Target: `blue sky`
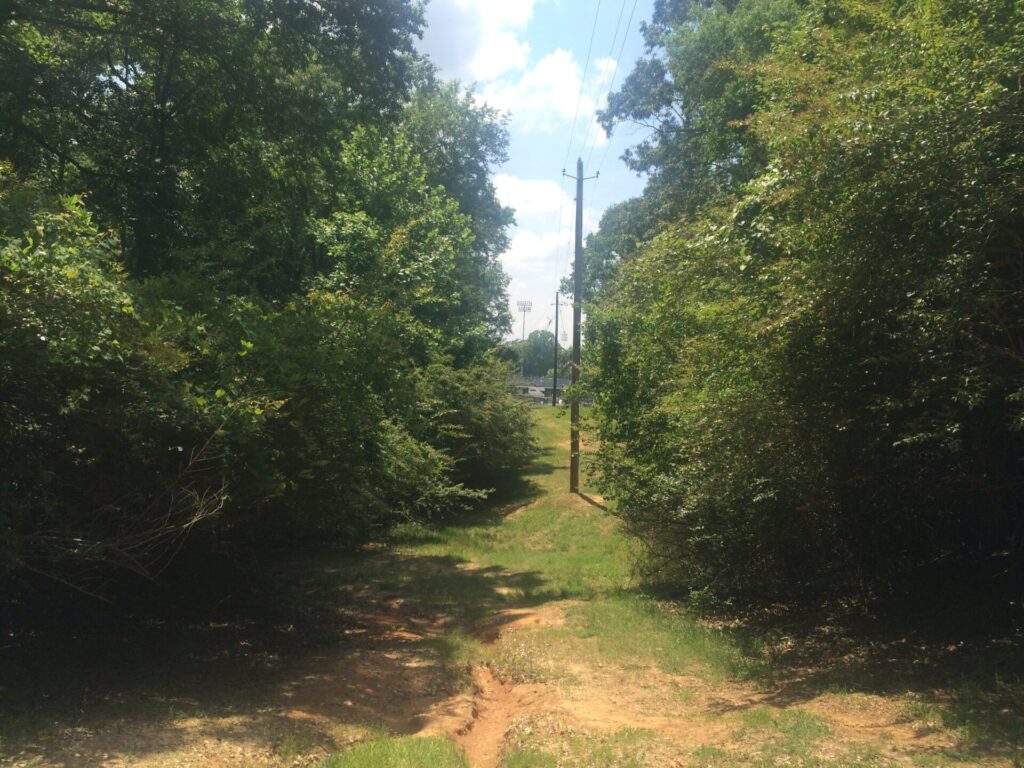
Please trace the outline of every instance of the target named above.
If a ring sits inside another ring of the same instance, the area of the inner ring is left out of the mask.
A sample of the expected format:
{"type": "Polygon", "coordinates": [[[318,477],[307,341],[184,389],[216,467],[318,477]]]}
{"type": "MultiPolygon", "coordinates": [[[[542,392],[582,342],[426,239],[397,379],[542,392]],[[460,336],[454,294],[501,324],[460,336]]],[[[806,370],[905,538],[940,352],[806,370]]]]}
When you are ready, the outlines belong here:
{"type": "MultiPolygon", "coordinates": [[[[515,209],[517,222],[509,249],[501,258],[510,279],[509,298],[513,313],[519,300],[533,301],[533,309],[526,317],[526,332],[553,327],[553,301],[557,282],[567,274],[572,247],[575,182],[561,178],[562,167],[574,174],[577,157],[583,156],[586,176],[600,169],[600,180],[587,182],[584,191],[584,233],[595,230],[605,207],[640,194],[644,183],[619,160],[624,150],[641,137],[632,126],[620,126],[609,140],[593,119],[595,110],[604,106],[607,90],[616,90],[643,51],[639,23],[650,18],[653,0],[428,0],[426,30],[420,47],[439,67],[443,75],[473,87],[480,99],[509,114],[510,160],[495,171],[495,183],[502,202],[515,209]],[[594,33],[588,66],[587,55],[593,29],[594,33]]],[[[563,308],[559,328],[568,330],[572,310],[563,308]]],[[[522,333],[522,315],[516,315],[515,336],[522,333]]]]}

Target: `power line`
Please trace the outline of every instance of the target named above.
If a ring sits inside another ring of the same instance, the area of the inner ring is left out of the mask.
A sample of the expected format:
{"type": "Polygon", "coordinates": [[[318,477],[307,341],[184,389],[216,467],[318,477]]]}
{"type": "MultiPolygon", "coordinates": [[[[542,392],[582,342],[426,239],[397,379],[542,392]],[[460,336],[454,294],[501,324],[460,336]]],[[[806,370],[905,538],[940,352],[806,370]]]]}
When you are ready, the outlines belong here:
{"type": "MultiPolygon", "coordinates": [[[[565,190],[565,178],[564,173],[560,180],[559,195],[559,207],[557,229],[557,233],[555,243],[556,247],[555,252],[556,268],[560,260],[560,245],[563,223],[563,218],[564,200],[566,195],[565,190]]],[[[559,289],[561,277],[556,271],[555,280],[555,290],[559,289]]]]}
{"type": "Polygon", "coordinates": [[[587,52],[586,60],[582,75],[580,87],[572,127],[569,136],[569,140],[563,163],[563,173],[567,165],[572,146],[581,103],[585,85],[594,40],[600,12],[601,0],[598,0],[587,52]]]}
{"type": "MultiPolygon", "coordinates": [[[[564,188],[564,167],[568,162],[574,141],[576,128],[594,42],[600,16],[601,0],[598,0],[593,23],[572,125],[563,162],[563,174],[559,206],[557,242],[561,239],[565,193],[564,188]]],[[[619,47],[614,66],[606,86],[600,82],[598,86],[598,95],[591,118],[588,124],[581,155],[586,151],[588,165],[597,144],[597,136],[595,132],[593,142],[589,141],[593,126],[596,121],[597,106],[600,101],[602,91],[610,93],[618,75],[622,57],[638,4],[638,0],[634,0],[619,47]],[[589,152],[586,148],[590,144],[589,152]]],[[[572,239],[567,242],[564,261],[561,270],[556,273],[556,289],[560,286],[562,276],[569,274],[569,262],[572,251],[572,239]]],[[[610,57],[618,40],[622,19],[628,0],[623,0],[617,20],[609,51],[610,57]]],[[[598,168],[598,176],[606,158],[610,147],[610,143],[606,146],[598,168]]],[[[556,260],[560,251],[560,244],[556,249],[556,260]]],[[[597,184],[595,184],[595,198],[597,184]]]]}
{"type": "MultiPolygon", "coordinates": [[[[619,73],[622,58],[638,5],[638,0],[634,0],[622,36],[612,72],[606,87],[599,85],[598,95],[582,149],[587,152],[587,143],[591,144],[587,156],[588,165],[597,145],[597,134],[594,132],[594,141],[590,142],[591,130],[596,119],[597,107],[602,89],[606,93],[611,93],[619,73]]],[[[601,4],[599,0],[596,11],[587,53],[586,61],[571,132],[563,165],[567,163],[571,151],[581,103],[598,23],[601,4]]],[[[556,279],[556,288],[560,284],[562,277],[569,274],[569,264],[572,252],[572,239],[567,241],[565,255],[559,275],[556,279]]],[[[609,52],[609,57],[614,50],[621,26],[621,21],[628,0],[623,0],[609,52]]],[[[559,226],[557,240],[561,240],[564,197],[564,175],[561,190],[559,211],[559,226]]],[[[605,146],[597,171],[598,178],[610,149],[610,141],[605,146]]],[[[597,189],[600,182],[596,180],[591,200],[597,200],[597,189]]]]}
{"type": "MultiPolygon", "coordinates": [[[[569,273],[569,263],[572,253],[573,238],[571,234],[568,237],[566,244],[566,253],[562,269],[560,274],[567,277],[569,273]]],[[[559,279],[559,285],[561,281],[561,276],[559,279]]]]}
{"type": "MultiPolygon", "coordinates": [[[[582,152],[586,153],[587,144],[590,143],[590,136],[594,125],[596,121],[596,113],[597,107],[600,103],[602,91],[606,90],[604,85],[608,84],[609,78],[613,79],[619,65],[618,59],[610,75],[605,75],[598,84],[597,95],[595,102],[595,110],[593,118],[589,121],[582,152]]],[[[623,0],[620,9],[607,58],[609,58],[613,55],[625,9],[628,0],[623,0]]],[[[590,156],[588,153],[587,161],[588,165],[590,161],[590,156]]],[[[594,139],[596,145],[597,135],[595,132],[594,139]]],[[[593,151],[593,145],[590,151],[591,155],[593,151]]],[[[634,6],[634,11],[636,6],[636,0],[634,6]]],[[[628,33],[628,22],[627,24],[627,35],[628,33]]]]}
{"type": "MultiPolygon", "coordinates": [[[[619,72],[621,60],[638,3],[638,0],[634,0],[630,15],[626,25],[626,29],[623,35],[618,54],[616,57],[616,65],[609,83],[606,93],[610,95],[619,72]]],[[[589,164],[593,151],[596,146],[596,136],[595,143],[591,147],[590,154],[588,155],[587,162],[589,164]]],[[[601,162],[598,167],[598,174],[603,165],[603,161],[607,154],[607,146],[601,162]]],[[[629,0],[624,0],[623,11],[625,6],[625,2],[629,0]]]]}

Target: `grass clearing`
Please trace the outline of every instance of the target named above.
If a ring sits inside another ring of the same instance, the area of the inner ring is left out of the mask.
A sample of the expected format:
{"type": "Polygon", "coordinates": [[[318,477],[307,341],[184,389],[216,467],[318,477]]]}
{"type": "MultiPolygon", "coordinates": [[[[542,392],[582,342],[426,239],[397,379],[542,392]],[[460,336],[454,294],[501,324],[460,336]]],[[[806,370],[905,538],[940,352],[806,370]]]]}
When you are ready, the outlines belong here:
{"type": "Polygon", "coordinates": [[[419,525],[407,525],[395,533],[394,540],[400,550],[417,556],[442,558],[457,553],[458,558],[493,574],[496,580],[507,579],[506,601],[511,605],[523,605],[563,599],[589,599],[621,589],[630,579],[628,547],[619,533],[608,534],[603,518],[578,510],[569,494],[563,498],[546,498],[534,505],[484,525],[466,525],[462,521],[444,524],[432,529],[419,525]]]}
{"type": "Polygon", "coordinates": [[[319,734],[295,725],[292,729],[282,732],[274,746],[274,754],[282,761],[292,761],[306,754],[318,744],[320,740],[319,734]]]}
{"type": "Polygon", "coordinates": [[[823,756],[813,754],[808,751],[795,751],[776,744],[768,744],[752,750],[747,750],[714,746],[704,746],[693,750],[688,761],[684,764],[689,768],[897,768],[900,764],[886,759],[876,747],[862,745],[848,746],[838,750],[839,754],[823,756]]]}
{"type": "MultiPolygon", "coordinates": [[[[541,492],[533,503],[506,516],[481,522],[479,516],[447,522],[431,527],[412,523],[397,530],[393,540],[400,551],[419,558],[454,558],[488,577],[490,584],[478,585],[475,595],[462,595],[492,609],[536,606],[546,602],[567,600],[584,601],[569,611],[570,631],[545,629],[542,634],[521,641],[518,651],[498,653],[494,663],[519,679],[543,679],[552,675],[526,662],[526,652],[545,648],[537,657],[582,654],[615,663],[655,664],[668,672],[700,670],[720,676],[754,673],[754,664],[726,634],[703,626],[685,613],[671,610],[636,591],[631,572],[631,542],[619,531],[617,523],[596,501],[583,501],[567,492],[566,456],[550,447],[563,440],[569,424],[559,410],[539,407],[534,412],[538,442],[546,448],[528,475],[541,492]],[[488,588],[500,591],[499,600],[486,600],[488,588]],[[591,640],[582,645],[576,639],[591,640]]],[[[444,585],[416,585],[434,595],[445,593],[444,585]]]]}
{"type": "Polygon", "coordinates": [[[757,667],[726,635],[702,625],[685,613],[669,610],[651,598],[631,592],[623,592],[587,603],[574,609],[570,615],[580,637],[592,639],[595,652],[603,659],[623,665],[655,665],[664,672],[675,674],[700,672],[710,679],[750,675],[757,667]]]}
{"type": "Polygon", "coordinates": [[[900,707],[900,715],[915,723],[919,732],[931,732],[944,733],[954,737],[957,749],[946,750],[941,757],[956,762],[966,762],[984,751],[997,752],[1004,745],[1011,745],[1006,750],[1015,762],[1015,766],[1024,763],[1024,715],[1021,710],[1008,708],[998,710],[978,705],[984,698],[979,694],[969,691],[965,693],[961,691],[949,701],[939,703],[917,699],[909,699],[900,707]]]}
{"type": "Polygon", "coordinates": [[[804,711],[792,709],[780,709],[764,706],[758,706],[743,712],[741,717],[743,726],[740,736],[752,733],[776,732],[795,744],[810,744],[828,735],[830,730],[822,717],[804,711]]]}
{"type": "Polygon", "coordinates": [[[485,659],[501,678],[516,683],[555,683],[572,685],[578,681],[568,669],[567,661],[576,657],[573,631],[565,626],[522,631],[485,651],[485,659]]]}
{"type": "Polygon", "coordinates": [[[546,732],[543,724],[528,721],[517,724],[510,735],[509,746],[500,763],[500,768],[642,768],[654,764],[657,740],[654,734],[642,729],[623,729],[612,733],[590,734],[563,734],[546,732]]]}
{"type": "Polygon", "coordinates": [[[75,755],[121,754],[141,768],[186,764],[290,766],[463,766],[480,764],[479,752],[464,739],[466,713],[485,711],[490,694],[505,703],[484,763],[508,768],[665,766],[839,768],[975,766],[1002,768],[1024,763],[1024,720],[1011,694],[1021,688],[1012,668],[1001,669],[997,687],[976,684],[985,674],[965,672],[954,685],[911,685],[916,678],[891,676],[887,664],[907,643],[871,646],[852,633],[835,667],[796,664],[779,650],[793,647],[790,635],[711,628],[677,605],[642,594],[631,575],[631,545],[601,499],[585,487],[583,497],[567,493],[567,419],[555,408],[536,408],[535,429],[542,451],[518,488],[505,491],[487,508],[432,523],[403,525],[386,541],[358,551],[326,549],[273,563],[274,591],[265,594],[277,613],[259,624],[242,611],[230,621],[161,624],[152,631],[176,631],[194,644],[168,641],[167,667],[155,667],[149,655],[137,661],[146,674],[126,675],[112,692],[84,677],[73,698],[89,716],[10,719],[0,729],[0,751],[37,757],[40,768],[77,764],[75,755]]]}
{"type": "Polygon", "coordinates": [[[469,763],[455,744],[444,738],[420,738],[408,736],[382,739],[358,745],[346,752],[331,756],[320,764],[320,768],[419,768],[469,768],[469,763]]]}

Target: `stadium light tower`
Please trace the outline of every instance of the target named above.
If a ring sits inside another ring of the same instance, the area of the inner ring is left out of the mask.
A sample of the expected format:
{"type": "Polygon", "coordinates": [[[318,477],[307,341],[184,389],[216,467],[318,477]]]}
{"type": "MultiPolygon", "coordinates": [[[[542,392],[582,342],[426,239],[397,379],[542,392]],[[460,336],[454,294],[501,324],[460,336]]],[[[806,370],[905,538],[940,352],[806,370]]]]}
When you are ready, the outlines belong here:
{"type": "MultiPolygon", "coordinates": [[[[532,301],[518,301],[517,303],[519,311],[523,313],[523,324],[522,339],[525,342],[525,334],[526,314],[532,310],[532,301]]],[[[525,344],[524,345],[522,352],[520,377],[525,379],[525,344]]]]}
{"type": "Polygon", "coordinates": [[[525,332],[526,314],[532,310],[532,301],[518,301],[517,303],[519,311],[523,313],[523,333],[522,338],[525,342],[525,332]]]}

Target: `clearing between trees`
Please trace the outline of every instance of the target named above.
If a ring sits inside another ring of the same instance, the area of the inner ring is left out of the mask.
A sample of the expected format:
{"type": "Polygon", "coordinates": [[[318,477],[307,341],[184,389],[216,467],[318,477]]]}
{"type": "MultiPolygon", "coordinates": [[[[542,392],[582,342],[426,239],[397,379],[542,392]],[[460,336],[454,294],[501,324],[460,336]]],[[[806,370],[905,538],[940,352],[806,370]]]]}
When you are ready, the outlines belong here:
{"type": "Polygon", "coordinates": [[[1018,637],[972,642],[964,622],[957,623],[961,641],[836,622],[802,633],[700,623],[672,603],[658,601],[638,591],[630,575],[630,546],[599,496],[566,494],[568,457],[565,414],[548,407],[533,411],[541,453],[519,486],[486,514],[400,528],[390,542],[352,552],[324,551],[273,566],[274,605],[254,610],[251,598],[228,597],[174,621],[153,619],[68,639],[66,646],[11,653],[19,667],[5,671],[7,700],[0,763],[12,766],[324,766],[411,766],[491,768],[594,766],[1018,766],[1024,756],[1018,637]]]}

